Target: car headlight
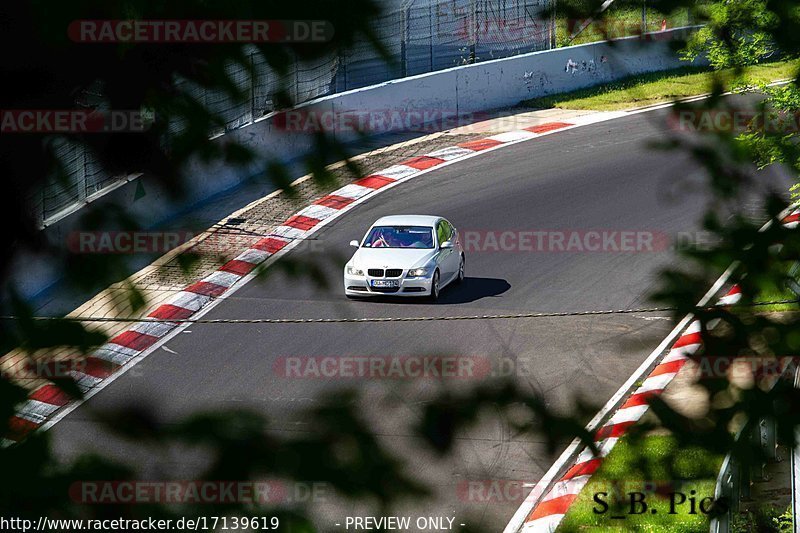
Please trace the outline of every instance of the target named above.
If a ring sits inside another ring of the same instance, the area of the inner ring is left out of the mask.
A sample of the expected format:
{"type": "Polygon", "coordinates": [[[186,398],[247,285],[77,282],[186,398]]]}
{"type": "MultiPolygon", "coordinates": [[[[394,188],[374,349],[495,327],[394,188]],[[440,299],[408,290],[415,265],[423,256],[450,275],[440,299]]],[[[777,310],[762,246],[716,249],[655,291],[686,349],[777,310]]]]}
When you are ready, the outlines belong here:
{"type": "Polygon", "coordinates": [[[418,268],[414,269],[410,269],[408,272],[408,277],[423,277],[428,275],[429,270],[426,268],[418,268]]]}
{"type": "Polygon", "coordinates": [[[353,267],[348,265],[346,268],[346,272],[348,275],[359,276],[363,276],[364,274],[363,270],[358,268],[353,267]]]}

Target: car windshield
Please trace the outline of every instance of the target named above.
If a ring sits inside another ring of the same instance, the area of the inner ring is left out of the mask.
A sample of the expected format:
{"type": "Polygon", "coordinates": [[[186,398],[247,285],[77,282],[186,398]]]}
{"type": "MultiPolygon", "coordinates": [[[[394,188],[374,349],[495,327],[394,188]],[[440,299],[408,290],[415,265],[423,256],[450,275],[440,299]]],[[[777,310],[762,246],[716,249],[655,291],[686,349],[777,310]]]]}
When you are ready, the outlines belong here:
{"type": "Polygon", "coordinates": [[[434,247],[433,240],[432,228],[425,226],[377,226],[372,228],[368,235],[364,241],[363,246],[373,248],[412,248],[431,249],[434,247]]]}

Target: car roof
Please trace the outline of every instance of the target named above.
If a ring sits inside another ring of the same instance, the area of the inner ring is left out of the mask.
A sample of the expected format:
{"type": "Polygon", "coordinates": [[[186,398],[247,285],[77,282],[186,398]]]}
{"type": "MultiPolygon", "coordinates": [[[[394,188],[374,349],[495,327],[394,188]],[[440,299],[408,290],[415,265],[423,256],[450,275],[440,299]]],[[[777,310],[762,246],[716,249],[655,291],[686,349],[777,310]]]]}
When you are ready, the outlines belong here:
{"type": "Polygon", "coordinates": [[[442,219],[442,217],[427,215],[393,215],[382,217],[375,222],[372,226],[385,225],[406,225],[429,226],[434,226],[436,222],[442,219]]]}

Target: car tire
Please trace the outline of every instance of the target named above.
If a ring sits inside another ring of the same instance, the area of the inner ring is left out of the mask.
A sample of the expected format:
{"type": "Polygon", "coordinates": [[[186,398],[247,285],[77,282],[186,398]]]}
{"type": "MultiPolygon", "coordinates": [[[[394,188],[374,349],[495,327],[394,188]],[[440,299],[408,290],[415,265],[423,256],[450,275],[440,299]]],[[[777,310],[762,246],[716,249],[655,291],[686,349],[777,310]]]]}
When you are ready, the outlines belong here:
{"type": "Polygon", "coordinates": [[[462,253],[460,260],[458,274],[456,280],[456,284],[461,284],[464,282],[465,276],[465,258],[463,254],[462,253]]]}
{"type": "Polygon", "coordinates": [[[439,297],[441,289],[440,284],[440,276],[438,268],[434,273],[431,283],[431,291],[428,299],[432,302],[436,302],[439,297]]]}

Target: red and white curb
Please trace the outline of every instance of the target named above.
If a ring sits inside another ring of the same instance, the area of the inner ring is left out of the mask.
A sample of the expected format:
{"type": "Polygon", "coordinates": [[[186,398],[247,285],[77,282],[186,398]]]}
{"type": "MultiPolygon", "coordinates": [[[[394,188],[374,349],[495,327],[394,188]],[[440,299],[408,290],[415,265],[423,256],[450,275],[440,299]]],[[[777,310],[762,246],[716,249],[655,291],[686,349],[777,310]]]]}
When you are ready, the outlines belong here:
{"type": "MultiPolygon", "coordinates": [[[[580,117],[572,122],[552,122],[469,141],[437,150],[409,159],[365,177],[334,191],[295,213],[265,237],[206,277],[190,285],[150,312],[147,317],[168,322],[140,322],[114,337],[88,357],[82,370],[69,372],[87,399],[98,391],[131,362],[140,359],[178,329],[180,322],[169,322],[191,318],[237,286],[258,266],[285,248],[290,249],[292,244],[304,239],[331,220],[380,191],[423,174],[435,168],[504,146],[536,138],[553,132],[612,118],[605,114],[580,117]]],[[[76,402],[55,385],[46,384],[33,391],[9,421],[10,432],[0,443],[6,445],[21,441],[28,434],[46,424],[48,428],[76,402]]]]}
{"type": "MultiPolygon", "coordinates": [[[[658,364],[601,427],[595,431],[594,440],[597,456],[587,445],[538,502],[523,503],[522,511],[527,504],[532,507],[529,511],[525,508],[526,516],[522,525],[517,531],[524,533],[535,533],[554,532],[583,488],[587,485],[595,471],[599,468],[603,460],[629,428],[642,418],[649,408],[648,399],[662,393],[692,355],[702,347],[701,324],[699,320],[692,320],[658,364]]],[[[716,302],[720,306],[733,305],[741,299],[741,289],[735,285],[716,302]]],[[[800,209],[795,209],[781,219],[782,225],[787,228],[796,228],[800,222],[800,209]]],[[[706,325],[712,330],[720,321],[712,320],[706,325]]]]}
{"type": "MultiPolygon", "coordinates": [[[[672,346],[667,354],[642,383],[619,408],[608,421],[595,432],[594,443],[600,453],[596,456],[589,447],[585,448],[567,471],[553,486],[528,516],[521,531],[526,532],[551,532],[555,530],[580,492],[601,464],[603,459],[613,448],[626,431],[642,417],[649,408],[648,399],[662,393],[690,357],[701,348],[701,323],[694,319],[672,346]]],[[[738,286],[734,286],[725,296],[718,301],[718,305],[730,305],[742,298],[738,286]]]]}

